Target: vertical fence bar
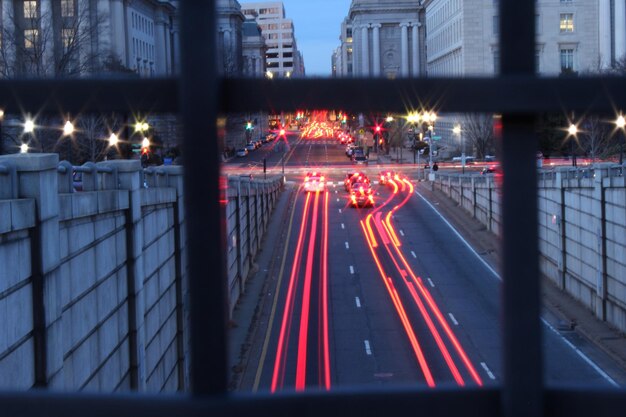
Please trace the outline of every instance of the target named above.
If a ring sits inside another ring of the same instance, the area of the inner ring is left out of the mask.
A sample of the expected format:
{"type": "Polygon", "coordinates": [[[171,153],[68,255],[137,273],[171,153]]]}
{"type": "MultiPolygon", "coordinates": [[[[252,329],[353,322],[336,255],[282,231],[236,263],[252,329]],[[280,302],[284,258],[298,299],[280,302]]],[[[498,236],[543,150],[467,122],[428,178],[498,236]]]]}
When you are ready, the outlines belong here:
{"type": "Polygon", "coordinates": [[[197,396],[226,394],[227,388],[227,350],[226,329],[227,313],[224,259],[224,239],[216,236],[223,236],[223,218],[219,200],[219,171],[220,167],[217,131],[218,79],[215,65],[216,51],[215,33],[216,12],[215,1],[206,0],[188,1],[180,1],[181,55],[180,94],[182,115],[185,180],[185,196],[187,215],[188,250],[191,343],[191,386],[193,394],[197,396]]]}
{"type": "MultiPolygon", "coordinates": [[[[539,270],[538,266],[537,193],[536,151],[538,143],[534,131],[534,117],[504,114],[502,118],[503,128],[502,156],[504,176],[502,207],[503,213],[503,313],[504,383],[502,397],[503,415],[509,417],[524,416],[528,417],[541,416],[543,411],[542,351],[541,353],[539,270]]],[[[500,72],[503,78],[514,76],[533,76],[535,69],[535,0],[500,0],[500,72]]]]}

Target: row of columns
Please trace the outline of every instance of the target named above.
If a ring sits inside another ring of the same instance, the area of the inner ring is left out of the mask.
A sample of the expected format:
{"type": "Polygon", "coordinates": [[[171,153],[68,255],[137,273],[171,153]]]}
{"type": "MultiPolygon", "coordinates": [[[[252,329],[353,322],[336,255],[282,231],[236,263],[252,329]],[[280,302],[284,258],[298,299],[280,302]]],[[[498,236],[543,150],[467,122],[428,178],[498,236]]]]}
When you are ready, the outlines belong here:
{"type": "MultiPolygon", "coordinates": [[[[356,31],[359,27],[361,31],[361,53],[362,57],[361,64],[361,73],[365,76],[379,76],[381,71],[380,36],[380,28],[383,26],[379,23],[360,25],[354,28],[356,31]],[[369,32],[372,28],[372,58],[373,62],[372,69],[370,72],[370,55],[369,32]]],[[[413,76],[419,74],[419,31],[420,23],[400,22],[401,34],[401,59],[400,76],[410,76],[409,63],[411,64],[413,76]],[[411,31],[411,54],[409,54],[409,28],[411,31]]]]}
{"type": "Polygon", "coordinates": [[[249,76],[254,76],[258,77],[263,75],[262,70],[262,62],[263,62],[261,57],[257,56],[244,55],[244,75],[249,76]]]}
{"type": "Polygon", "coordinates": [[[626,54],[626,0],[615,0],[614,5],[614,24],[611,26],[611,0],[599,0],[599,48],[601,60],[601,64],[603,68],[607,68],[611,66],[611,60],[612,56],[611,51],[611,27],[614,26],[614,60],[621,60],[626,54]]]}

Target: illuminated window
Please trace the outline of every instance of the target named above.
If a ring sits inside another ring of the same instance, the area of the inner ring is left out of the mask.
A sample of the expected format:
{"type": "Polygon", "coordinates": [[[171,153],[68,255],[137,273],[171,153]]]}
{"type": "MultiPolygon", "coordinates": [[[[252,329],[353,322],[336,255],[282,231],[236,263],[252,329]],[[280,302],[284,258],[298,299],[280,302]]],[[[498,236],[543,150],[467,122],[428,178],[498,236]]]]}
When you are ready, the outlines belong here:
{"type": "Polygon", "coordinates": [[[73,17],[74,15],[74,0],[61,0],[61,13],[62,17],[73,17]]]}
{"type": "Polygon", "coordinates": [[[39,34],[38,29],[28,29],[24,30],[24,46],[26,49],[30,49],[35,47],[38,40],[38,36],[39,34]]]}
{"type": "Polygon", "coordinates": [[[37,9],[37,1],[31,0],[27,1],[24,1],[23,10],[24,14],[24,18],[35,18],[38,16],[37,9]]]}
{"type": "Polygon", "coordinates": [[[560,32],[573,32],[574,30],[573,15],[572,13],[563,13],[561,14],[560,15],[560,32]]]}

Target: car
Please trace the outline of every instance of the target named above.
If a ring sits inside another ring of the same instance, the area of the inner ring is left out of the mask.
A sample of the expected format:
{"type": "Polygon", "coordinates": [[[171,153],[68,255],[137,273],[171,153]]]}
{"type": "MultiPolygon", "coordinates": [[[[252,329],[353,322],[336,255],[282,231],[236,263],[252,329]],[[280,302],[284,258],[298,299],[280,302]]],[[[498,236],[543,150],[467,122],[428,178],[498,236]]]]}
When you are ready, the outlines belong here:
{"type": "Polygon", "coordinates": [[[236,151],[236,156],[239,157],[244,157],[248,155],[248,150],[245,148],[241,148],[236,151]]]}
{"type": "Polygon", "coordinates": [[[316,172],[310,172],[305,175],[304,188],[305,192],[323,192],[325,188],[325,180],[324,176],[320,173],[316,172]]]}
{"type": "Polygon", "coordinates": [[[255,144],[253,143],[248,143],[245,147],[246,150],[250,151],[254,151],[256,148],[255,144]]]}
{"type": "Polygon", "coordinates": [[[367,165],[368,163],[368,158],[363,154],[356,154],[353,158],[353,162],[356,164],[367,165]]]}
{"type": "Polygon", "coordinates": [[[497,167],[493,166],[486,166],[481,171],[481,175],[490,174],[496,173],[497,169],[497,167]]]}
{"type": "Polygon", "coordinates": [[[384,171],[380,173],[380,175],[379,184],[383,185],[387,185],[388,184],[390,180],[398,180],[400,179],[398,174],[397,174],[393,171],[384,171]]]}
{"type": "Polygon", "coordinates": [[[346,177],[344,181],[344,186],[346,191],[350,192],[354,183],[368,183],[369,185],[370,181],[366,174],[356,171],[346,174],[346,177]]]}
{"type": "Polygon", "coordinates": [[[350,203],[352,207],[374,207],[374,199],[373,192],[369,183],[362,182],[364,183],[354,183],[351,190],[350,195],[350,203]]]}

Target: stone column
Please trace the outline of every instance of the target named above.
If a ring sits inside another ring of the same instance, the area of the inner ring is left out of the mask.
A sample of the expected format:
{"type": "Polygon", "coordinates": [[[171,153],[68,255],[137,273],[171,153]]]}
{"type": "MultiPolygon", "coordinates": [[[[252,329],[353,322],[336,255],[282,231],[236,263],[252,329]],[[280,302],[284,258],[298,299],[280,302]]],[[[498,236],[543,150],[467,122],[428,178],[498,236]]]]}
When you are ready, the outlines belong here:
{"type": "Polygon", "coordinates": [[[408,23],[400,23],[401,31],[401,67],[400,74],[406,78],[409,74],[408,39],[408,23]]]}
{"type": "Polygon", "coordinates": [[[345,77],[348,73],[347,69],[348,67],[347,51],[348,45],[347,43],[343,43],[341,47],[341,52],[342,56],[341,61],[341,75],[345,77]]]}
{"type": "Polygon", "coordinates": [[[380,76],[381,70],[380,44],[380,32],[381,24],[372,24],[373,32],[373,68],[372,75],[376,76],[380,76]]]}
{"type": "Polygon", "coordinates": [[[124,5],[122,0],[111,0],[111,12],[110,23],[112,36],[111,41],[111,46],[112,52],[120,58],[125,65],[128,65],[126,54],[125,26],[124,15],[124,5]]]}
{"type": "Polygon", "coordinates": [[[369,25],[363,25],[361,28],[361,33],[362,33],[361,37],[362,57],[362,76],[369,76],[369,36],[368,31],[369,25]]]}
{"type": "Polygon", "coordinates": [[[615,60],[621,60],[626,53],[626,0],[615,0],[615,60]]]}
{"type": "Polygon", "coordinates": [[[411,25],[412,29],[412,73],[414,77],[418,77],[420,73],[419,64],[420,66],[419,55],[419,31],[420,23],[416,22],[411,25]]]}
{"type": "Polygon", "coordinates": [[[599,44],[600,64],[602,69],[608,68],[611,64],[611,43],[610,4],[610,0],[599,0],[599,44]]]}
{"type": "Polygon", "coordinates": [[[165,40],[167,35],[166,28],[166,20],[164,16],[160,12],[155,21],[155,53],[156,75],[164,76],[168,74],[166,62],[166,49],[165,40]]]}

